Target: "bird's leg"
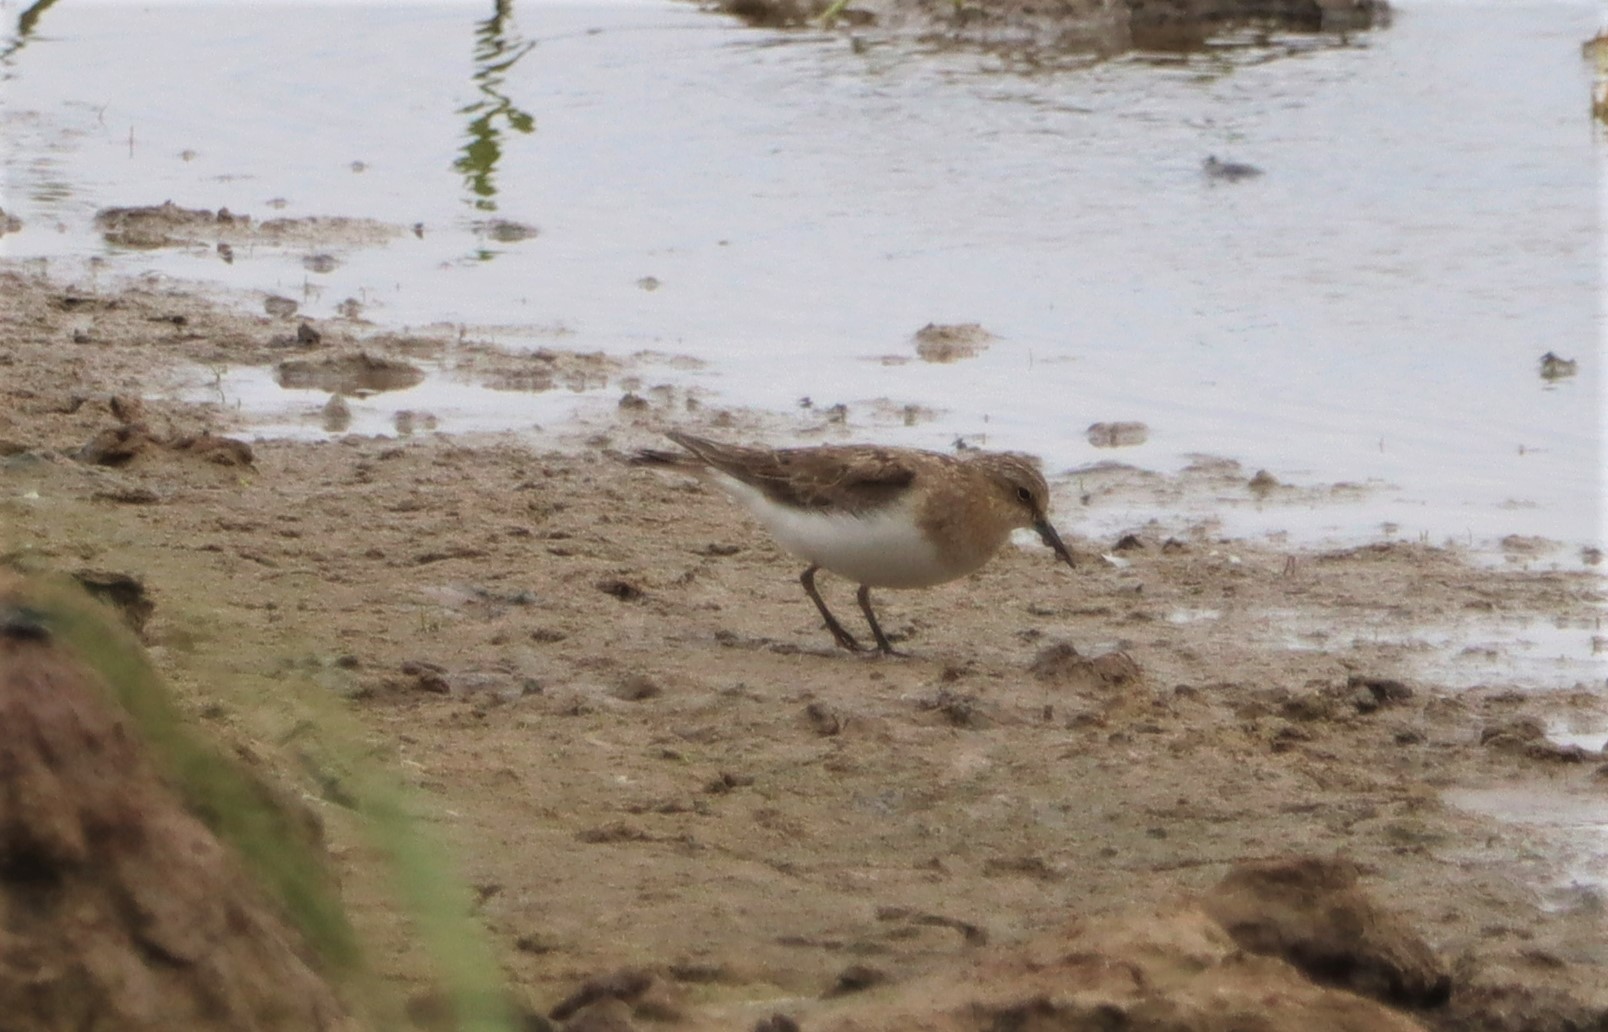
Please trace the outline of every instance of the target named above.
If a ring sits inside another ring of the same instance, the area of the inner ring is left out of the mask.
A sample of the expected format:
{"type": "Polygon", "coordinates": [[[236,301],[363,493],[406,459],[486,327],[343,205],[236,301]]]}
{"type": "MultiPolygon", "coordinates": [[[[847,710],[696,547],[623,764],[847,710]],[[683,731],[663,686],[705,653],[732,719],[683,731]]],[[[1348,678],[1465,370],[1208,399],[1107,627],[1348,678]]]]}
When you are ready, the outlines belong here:
{"type": "Polygon", "coordinates": [[[857,599],[860,607],[865,616],[877,644],[878,651],[885,655],[896,655],[896,652],[880,627],[870,602],[870,585],[860,585],[857,594],[857,599]]]}
{"type": "MultiPolygon", "coordinates": [[[[800,581],[806,592],[817,608],[838,645],[850,651],[863,651],[862,647],[856,639],[846,631],[831,613],[818,592],[814,583],[814,574],[820,567],[816,564],[812,564],[801,573],[800,581]]],[[[877,634],[880,643],[881,635],[873,622],[873,629],[877,634]]]]}

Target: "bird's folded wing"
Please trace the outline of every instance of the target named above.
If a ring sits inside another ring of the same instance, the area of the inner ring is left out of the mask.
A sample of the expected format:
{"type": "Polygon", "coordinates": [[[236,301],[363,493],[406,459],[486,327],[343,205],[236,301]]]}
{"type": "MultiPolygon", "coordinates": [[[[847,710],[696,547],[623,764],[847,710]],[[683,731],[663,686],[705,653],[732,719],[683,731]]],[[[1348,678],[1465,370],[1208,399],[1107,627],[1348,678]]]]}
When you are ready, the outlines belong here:
{"type": "Polygon", "coordinates": [[[775,460],[748,471],[749,476],[744,478],[775,501],[811,509],[834,509],[853,514],[864,514],[895,502],[916,479],[916,469],[898,454],[879,448],[827,448],[781,450],[774,453],[775,460]]]}

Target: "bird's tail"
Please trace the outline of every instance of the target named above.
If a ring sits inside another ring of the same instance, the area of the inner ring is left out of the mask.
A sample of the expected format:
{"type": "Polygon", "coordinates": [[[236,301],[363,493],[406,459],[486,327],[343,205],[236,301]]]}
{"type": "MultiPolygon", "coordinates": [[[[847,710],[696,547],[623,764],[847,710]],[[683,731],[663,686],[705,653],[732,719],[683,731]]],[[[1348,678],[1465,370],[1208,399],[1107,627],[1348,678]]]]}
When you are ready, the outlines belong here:
{"type": "Polygon", "coordinates": [[[698,465],[694,459],[685,453],[656,449],[642,449],[631,455],[627,461],[629,465],[679,469],[687,469],[698,465]]]}
{"type": "Polygon", "coordinates": [[[721,462],[744,450],[678,431],[666,431],[666,436],[686,450],[681,453],[657,449],[644,449],[639,451],[629,460],[631,464],[679,470],[685,472],[695,472],[721,466],[721,462]]]}

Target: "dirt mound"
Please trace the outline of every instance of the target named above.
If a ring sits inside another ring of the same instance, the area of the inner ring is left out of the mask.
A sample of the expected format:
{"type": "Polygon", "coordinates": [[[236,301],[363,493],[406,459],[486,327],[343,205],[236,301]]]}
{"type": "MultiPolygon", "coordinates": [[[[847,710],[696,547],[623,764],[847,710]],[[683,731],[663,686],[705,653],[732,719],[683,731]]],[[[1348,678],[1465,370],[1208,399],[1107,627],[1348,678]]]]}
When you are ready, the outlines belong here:
{"type": "MultiPolygon", "coordinates": [[[[216,465],[235,467],[250,467],[255,458],[250,445],[241,440],[216,435],[209,432],[162,434],[147,423],[143,407],[138,401],[115,395],[106,400],[107,409],[119,424],[101,429],[72,454],[80,461],[93,466],[122,467],[143,456],[162,451],[194,457],[216,465]]],[[[84,407],[81,401],[76,407],[84,407]]]]}
{"type": "Polygon", "coordinates": [[[141,424],[125,424],[100,431],[76,453],[76,457],[87,464],[102,466],[124,466],[143,454],[164,448],[176,453],[191,455],[217,465],[245,467],[252,465],[253,455],[250,445],[240,440],[205,433],[164,439],[152,435],[148,428],[141,424]]]}
{"type": "Polygon", "coordinates": [[[1099,1029],[1211,1032],[1253,1028],[1270,1032],[1403,1032],[1425,1028],[1415,1018],[1356,993],[1397,1005],[1438,1005],[1446,1001],[1451,977],[1421,938],[1394,915],[1384,911],[1359,888],[1356,867],[1337,859],[1301,857],[1239,865],[1197,905],[1186,904],[1068,924],[1025,945],[997,948],[888,991],[832,1005],[829,1032],[920,1029],[930,1032],[973,1032],[1003,1028],[1071,1032],[1099,1029]]]}
{"type": "Polygon", "coordinates": [[[866,1002],[820,1027],[830,1032],[908,1032],[979,1032],[994,1029],[1029,1029],[1060,1032],[1118,1028],[1134,1032],[1189,1029],[1193,1032],[1236,1032],[1250,1028],[1274,1032],[1422,1032],[1422,1025],[1373,1001],[1310,983],[1298,970],[1277,959],[1245,954],[1222,928],[1198,908],[1181,909],[1072,924],[1020,948],[998,950],[960,969],[900,986],[888,1001],[866,1002]]]}
{"type": "Polygon", "coordinates": [[[1243,864],[1229,873],[1205,899],[1203,907],[1246,951],[1284,958],[1315,979],[1397,1005],[1430,1006],[1444,1004],[1450,994],[1451,976],[1423,939],[1394,915],[1382,910],[1360,891],[1356,866],[1339,859],[1305,857],[1243,864]]]}
{"type": "Polygon", "coordinates": [[[7,1030],[299,1030],[354,1028],[337,996],[315,971],[304,946],[245,877],[233,856],[163,783],[125,715],[109,704],[110,689],[58,645],[44,618],[0,592],[0,790],[0,920],[5,928],[0,966],[0,1008],[7,1030]]]}

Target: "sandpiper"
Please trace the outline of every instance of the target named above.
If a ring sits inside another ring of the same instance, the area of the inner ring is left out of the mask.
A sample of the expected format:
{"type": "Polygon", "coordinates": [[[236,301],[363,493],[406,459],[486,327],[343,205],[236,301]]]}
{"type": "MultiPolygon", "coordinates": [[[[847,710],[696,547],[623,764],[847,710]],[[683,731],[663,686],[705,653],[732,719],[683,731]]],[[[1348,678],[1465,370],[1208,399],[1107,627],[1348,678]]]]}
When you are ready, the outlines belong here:
{"type": "Polygon", "coordinates": [[[1032,527],[1061,560],[1074,567],[1074,559],[1047,518],[1050,492],[1034,458],[1013,452],[975,452],[961,457],[914,449],[853,445],[775,449],[724,444],[680,432],[667,433],[686,453],[646,450],[635,456],[635,463],[683,471],[715,483],[748,509],[785,550],[808,562],[799,580],[839,646],[857,652],[863,647],[833,616],[815,587],[814,576],[821,568],[858,583],[857,599],[881,654],[895,652],[871,608],[870,588],[925,588],[961,577],[984,566],[1015,529],[1032,527]]]}

